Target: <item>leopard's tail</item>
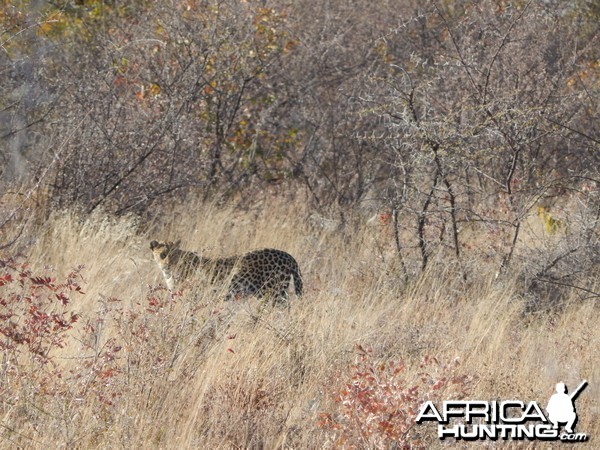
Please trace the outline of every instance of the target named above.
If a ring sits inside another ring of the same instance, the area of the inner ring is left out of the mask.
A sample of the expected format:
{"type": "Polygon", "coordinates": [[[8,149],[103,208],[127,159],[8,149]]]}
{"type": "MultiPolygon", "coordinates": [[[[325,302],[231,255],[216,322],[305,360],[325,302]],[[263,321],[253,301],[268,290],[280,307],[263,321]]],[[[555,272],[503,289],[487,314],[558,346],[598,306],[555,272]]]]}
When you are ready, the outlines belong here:
{"type": "Polygon", "coordinates": [[[297,296],[302,296],[303,292],[303,282],[299,267],[297,263],[296,262],[295,266],[292,271],[295,292],[297,296]]]}

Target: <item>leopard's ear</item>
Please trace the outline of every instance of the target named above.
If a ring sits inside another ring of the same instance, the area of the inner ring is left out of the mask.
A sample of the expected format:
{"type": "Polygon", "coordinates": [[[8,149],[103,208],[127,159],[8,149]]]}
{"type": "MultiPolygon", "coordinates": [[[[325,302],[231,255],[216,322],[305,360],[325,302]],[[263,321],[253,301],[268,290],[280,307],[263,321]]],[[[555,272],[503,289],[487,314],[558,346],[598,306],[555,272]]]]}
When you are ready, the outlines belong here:
{"type": "Polygon", "coordinates": [[[150,243],[150,249],[153,250],[157,247],[158,247],[159,243],[155,240],[152,240],[150,243]]]}
{"type": "Polygon", "coordinates": [[[174,248],[179,248],[180,246],[181,240],[177,240],[176,242],[170,244],[174,248]]]}

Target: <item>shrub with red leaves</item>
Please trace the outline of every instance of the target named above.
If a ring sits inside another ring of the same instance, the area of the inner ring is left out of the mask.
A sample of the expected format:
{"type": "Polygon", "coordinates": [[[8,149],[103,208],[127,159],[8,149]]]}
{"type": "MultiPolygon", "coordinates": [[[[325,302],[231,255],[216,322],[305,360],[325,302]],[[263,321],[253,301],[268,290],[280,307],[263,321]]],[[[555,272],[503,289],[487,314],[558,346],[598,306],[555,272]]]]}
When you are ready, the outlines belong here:
{"type": "Polygon", "coordinates": [[[52,277],[34,275],[26,263],[12,259],[0,263],[0,347],[8,357],[9,363],[16,364],[19,356],[28,356],[43,364],[49,362],[51,349],[63,347],[67,333],[78,319],[78,315],[67,310],[73,292],[84,294],[78,282],[83,265],[79,267],[68,275],[65,282],[59,283],[52,277]]]}
{"type": "Polygon", "coordinates": [[[449,400],[463,398],[469,394],[475,377],[457,374],[459,364],[457,360],[447,364],[442,364],[434,357],[424,357],[417,375],[411,375],[403,362],[375,362],[371,352],[357,346],[361,354],[358,362],[353,365],[350,379],[346,381],[341,376],[335,381],[342,384],[330,396],[336,406],[335,411],[320,413],[318,426],[331,434],[333,446],[337,448],[426,448],[429,435],[416,426],[415,421],[421,405],[428,400],[449,400]]]}

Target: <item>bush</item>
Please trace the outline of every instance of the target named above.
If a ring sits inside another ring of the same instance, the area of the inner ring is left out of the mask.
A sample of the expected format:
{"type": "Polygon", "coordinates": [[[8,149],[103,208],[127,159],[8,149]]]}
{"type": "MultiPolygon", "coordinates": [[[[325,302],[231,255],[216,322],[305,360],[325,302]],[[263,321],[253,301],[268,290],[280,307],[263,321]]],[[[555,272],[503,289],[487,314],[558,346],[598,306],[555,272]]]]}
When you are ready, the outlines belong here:
{"type": "Polygon", "coordinates": [[[415,428],[415,421],[421,405],[428,400],[448,400],[465,398],[471,391],[474,377],[458,373],[459,364],[458,359],[444,365],[435,357],[425,356],[420,364],[418,373],[411,373],[408,365],[402,362],[377,362],[370,351],[366,351],[358,345],[361,355],[358,362],[352,366],[350,379],[346,382],[341,375],[334,384],[343,386],[328,395],[336,407],[333,411],[320,413],[319,427],[331,433],[333,447],[353,448],[427,448],[427,438],[415,428]]]}
{"type": "Polygon", "coordinates": [[[57,283],[56,279],[43,275],[34,275],[26,263],[12,259],[5,262],[0,261],[3,273],[0,278],[0,334],[4,336],[0,344],[5,353],[4,370],[11,371],[21,369],[20,362],[24,359],[35,362],[35,370],[44,368],[52,359],[52,351],[65,345],[66,336],[78,319],[78,315],[66,309],[71,302],[71,296],[75,293],[84,294],[78,282],[82,266],[71,272],[63,283],[57,283]]]}

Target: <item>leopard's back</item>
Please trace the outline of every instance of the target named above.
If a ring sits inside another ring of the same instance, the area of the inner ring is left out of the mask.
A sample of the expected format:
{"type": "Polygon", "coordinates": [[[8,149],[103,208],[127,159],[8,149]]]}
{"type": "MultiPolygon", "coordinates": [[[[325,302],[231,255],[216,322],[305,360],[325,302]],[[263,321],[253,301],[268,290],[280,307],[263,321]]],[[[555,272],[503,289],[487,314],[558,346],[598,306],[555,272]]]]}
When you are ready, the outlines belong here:
{"type": "Polygon", "coordinates": [[[201,258],[200,268],[211,283],[219,283],[224,282],[233,274],[240,259],[237,255],[232,257],[220,258],[201,258]]]}

